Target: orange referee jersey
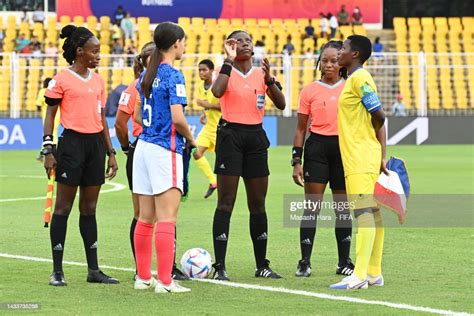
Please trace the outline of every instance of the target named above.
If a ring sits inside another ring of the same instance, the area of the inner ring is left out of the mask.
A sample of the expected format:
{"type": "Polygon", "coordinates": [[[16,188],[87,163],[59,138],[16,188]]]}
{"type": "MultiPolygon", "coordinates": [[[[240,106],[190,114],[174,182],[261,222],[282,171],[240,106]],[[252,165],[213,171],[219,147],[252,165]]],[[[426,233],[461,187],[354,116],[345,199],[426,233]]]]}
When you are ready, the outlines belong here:
{"type": "Polygon", "coordinates": [[[345,84],[345,80],[342,79],[332,86],[319,81],[313,82],[307,86],[301,91],[298,108],[298,113],[309,115],[311,123],[310,131],[321,135],[330,136],[338,136],[338,121],[337,117],[338,109],[338,101],[345,84]]]}
{"type": "Polygon", "coordinates": [[[62,99],[60,106],[61,114],[60,121],[62,126],[66,129],[70,129],[80,133],[88,134],[101,132],[103,128],[101,115],[102,111],[105,106],[105,86],[102,77],[98,74],[89,70],[89,74],[87,78],[82,77],[68,68],[56,74],[50,82],[45,93],[45,97],[62,99]]]}
{"type": "Polygon", "coordinates": [[[221,110],[223,119],[229,122],[251,125],[262,123],[264,114],[265,102],[265,95],[267,88],[264,79],[264,73],[261,67],[252,67],[246,75],[233,67],[228,83],[227,88],[224,94],[220,99],[221,110]]]}
{"type": "Polygon", "coordinates": [[[131,116],[132,120],[133,136],[138,137],[142,131],[142,126],[135,122],[135,114],[134,116],[135,105],[140,101],[139,96],[138,90],[136,88],[137,83],[139,79],[135,79],[122,93],[118,104],[119,104],[118,110],[119,110],[131,116]]]}

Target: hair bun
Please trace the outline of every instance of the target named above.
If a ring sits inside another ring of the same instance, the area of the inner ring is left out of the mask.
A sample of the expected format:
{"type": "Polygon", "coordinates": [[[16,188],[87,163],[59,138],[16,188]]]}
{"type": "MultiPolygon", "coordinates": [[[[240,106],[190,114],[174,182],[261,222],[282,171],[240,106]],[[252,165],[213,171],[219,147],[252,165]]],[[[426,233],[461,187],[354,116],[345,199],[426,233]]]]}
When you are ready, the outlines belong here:
{"type": "Polygon", "coordinates": [[[61,39],[67,38],[71,36],[73,32],[77,29],[77,27],[73,25],[68,25],[64,27],[63,27],[59,36],[60,36],[61,39]]]}

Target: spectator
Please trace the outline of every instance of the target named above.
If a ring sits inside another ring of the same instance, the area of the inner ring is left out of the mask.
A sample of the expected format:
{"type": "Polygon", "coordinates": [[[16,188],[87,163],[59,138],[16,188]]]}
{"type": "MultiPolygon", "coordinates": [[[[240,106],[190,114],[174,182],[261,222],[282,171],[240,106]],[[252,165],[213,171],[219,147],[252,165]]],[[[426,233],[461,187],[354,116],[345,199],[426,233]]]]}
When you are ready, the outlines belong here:
{"type": "Polygon", "coordinates": [[[392,115],[398,117],[402,117],[407,116],[407,111],[406,107],[403,103],[403,96],[400,94],[397,95],[397,100],[392,106],[392,115]]]}
{"type": "Polygon", "coordinates": [[[114,24],[117,23],[120,25],[121,21],[125,16],[125,12],[122,6],[120,5],[119,5],[114,13],[113,20],[114,24]]]}
{"type": "Polygon", "coordinates": [[[376,37],[373,46],[373,52],[374,52],[373,56],[374,58],[379,59],[383,57],[382,54],[384,47],[385,46],[381,43],[380,42],[380,37],[376,37]]]}
{"type": "Polygon", "coordinates": [[[42,56],[41,46],[39,45],[34,45],[34,46],[30,44],[30,45],[32,48],[32,57],[37,58],[41,58],[42,56]]]}
{"type": "Polygon", "coordinates": [[[44,10],[42,5],[38,5],[33,13],[32,17],[33,23],[43,23],[45,19],[44,10]]]}
{"type": "Polygon", "coordinates": [[[321,20],[320,24],[321,30],[321,36],[322,38],[326,38],[327,36],[328,21],[326,16],[321,11],[320,16],[321,20]]]}
{"type": "Polygon", "coordinates": [[[356,6],[354,9],[352,16],[352,25],[362,25],[363,23],[363,17],[360,11],[359,7],[356,6]]]}
{"type": "Polygon", "coordinates": [[[25,22],[30,23],[30,18],[26,7],[24,7],[23,12],[22,19],[21,17],[21,22],[25,22]]]}
{"type": "Polygon", "coordinates": [[[287,38],[287,42],[284,46],[283,49],[283,53],[285,54],[292,55],[292,54],[295,50],[295,48],[293,44],[291,42],[291,36],[288,36],[287,38]]]}
{"type": "Polygon", "coordinates": [[[314,28],[311,24],[311,19],[308,19],[308,26],[305,27],[305,37],[303,38],[314,38],[315,32],[314,28]]]}
{"type": "Polygon", "coordinates": [[[49,42],[48,45],[45,50],[45,53],[49,55],[57,55],[58,53],[58,48],[54,46],[55,45],[51,42],[49,42]]]}
{"type": "Polygon", "coordinates": [[[117,22],[113,24],[112,31],[112,39],[115,40],[115,39],[122,40],[123,36],[122,35],[122,29],[120,27],[120,22],[117,22]]]}
{"type": "Polygon", "coordinates": [[[15,41],[16,46],[15,49],[18,52],[22,53],[22,49],[23,50],[30,44],[30,40],[26,39],[24,33],[21,33],[19,37],[15,41]]]}
{"type": "Polygon", "coordinates": [[[128,12],[124,15],[126,16],[121,20],[120,26],[123,32],[124,38],[125,40],[130,39],[132,39],[134,34],[134,26],[133,22],[130,17],[130,15],[128,12]]]}
{"type": "Polygon", "coordinates": [[[336,37],[337,29],[339,25],[338,24],[337,18],[330,13],[329,12],[327,16],[329,19],[329,24],[331,32],[330,34],[330,38],[333,39],[336,37]]]}
{"type": "Polygon", "coordinates": [[[40,51],[42,47],[41,41],[40,43],[37,36],[33,36],[32,41],[31,39],[30,45],[31,45],[33,50],[37,49],[38,47],[40,51]]]}
{"type": "Polygon", "coordinates": [[[133,40],[131,40],[127,46],[125,50],[126,54],[130,56],[127,59],[127,66],[130,67],[132,66],[134,62],[135,56],[137,53],[137,49],[135,45],[133,40]]]}
{"type": "Polygon", "coordinates": [[[262,65],[262,61],[265,55],[265,45],[263,41],[256,41],[254,48],[254,63],[256,66],[260,66],[262,65]]]}
{"type": "MultiPolygon", "coordinates": [[[[121,43],[119,39],[114,39],[113,43],[112,52],[110,52],[114,55],[123,55],[124,53],[124,48],[121,43]]],[[[123,67],[124,65],[124,61],[123,57],[117,56],[115,56],[113,60],[113,67],[117,68],[119,67],[123,67]]]]}
{"type": "Polygon", "coordinates": [[[342,5],[340,10],[337,15],[338,24],[341,25],[349,25],[349,15],[347,11],[346,10],[346,6],[344,5],[342,5]]]}

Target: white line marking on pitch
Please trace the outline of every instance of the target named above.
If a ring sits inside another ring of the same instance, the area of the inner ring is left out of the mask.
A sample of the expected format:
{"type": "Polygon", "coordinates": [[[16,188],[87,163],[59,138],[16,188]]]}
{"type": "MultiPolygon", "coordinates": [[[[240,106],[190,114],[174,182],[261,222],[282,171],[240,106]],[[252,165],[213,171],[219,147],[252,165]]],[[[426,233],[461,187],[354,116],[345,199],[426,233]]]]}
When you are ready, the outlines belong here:
{"type": "MultiPolygon", "coordinates": [[[[377,305],[397,309],[436,314],[443,315],[471,316],[474,315],[466,312],[459,312],[448,310],[438,309],[427,307],[396,303],[384,301],[372,300],[343,296],[339,296],[302,290],[296,290],[279,287],[264,286],[253,284],[249,284],[224,281],[220,281],[205,279],[195,279],[198,281],[223,286],[273,292],[312,297],[323,299],[371,305],[377,305]]],[[[0,253],[0,257],[12,259],[40,262],[45,262],[52,263],[51,259],[35,257],[16,255],[4,253],[0,253]]],[[[135,272],[135,269],[129,268],[125,268],[101,265],[101,268],[114,270],[135,272]]],[[[67,261],[63,261],[63,264],[79,266],[87,266],[86,263],[67,261]]]]}
{"type": "MultiPolygon", "coordinates": [[[[126,188],[126,186],[122,184],[118,183],[110,182],[106,182],[105,185],[111,185],[112,187],[113,188],[102,190],[100,192],[101,194],[105,193],[109,193],[113,192],[120,191],[126,188]]],[[[18,198],[4,199],[0,199],[0,203],[5,202],[14,202],[25,201],[38,200],[42,200],[46,199],[46,196],[42,196],[40,197],[34,197],[18,198]]],[[[41,177],[44,178],[46,177],[41,177]]]]}

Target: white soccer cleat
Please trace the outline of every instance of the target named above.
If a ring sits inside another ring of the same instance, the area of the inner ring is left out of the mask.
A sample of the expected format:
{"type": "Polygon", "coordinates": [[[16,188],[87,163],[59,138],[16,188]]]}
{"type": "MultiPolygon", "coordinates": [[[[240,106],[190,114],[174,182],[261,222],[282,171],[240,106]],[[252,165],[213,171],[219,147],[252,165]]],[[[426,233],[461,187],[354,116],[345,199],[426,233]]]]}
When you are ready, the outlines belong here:
{"type": "Polygon", "coordinates": [[[381,287],[384,286],[384,279],[382,274],[381,274],[377,276],[372,276],[368,275],[368,285],[371,286],[377,286],[381,287]]]}
{"type": "Polygon", "coordinates": [[[139,290],[144,290],[154,288],[157,284],[157,280],[154,278],[153,277],[149,280],[143,280],[138,277],[138,275],[137,274],[134,284],[134,289],[139,290]]]}
{"type": "Polygon", "coordinates": [[[343,278],[341,282],[330,285],[331,290],[332,289],[341,289],[345,290],[358,289],[367,289],[368,287],[368,281],[366,280],[362,280],[355,276],[355,274],[353,274],[344,278],[343,278]]]}
{"type": "Polygon", "coordinates": [[[177,283],[176,281],[172,280],[170,285],[166,286],[161,283],[162,282],[158,280],[155,289],[155,293],[159,294],[170,293],[182,293],[189,292],[192,290],[188,288],[186,288],[177,283]]]}

